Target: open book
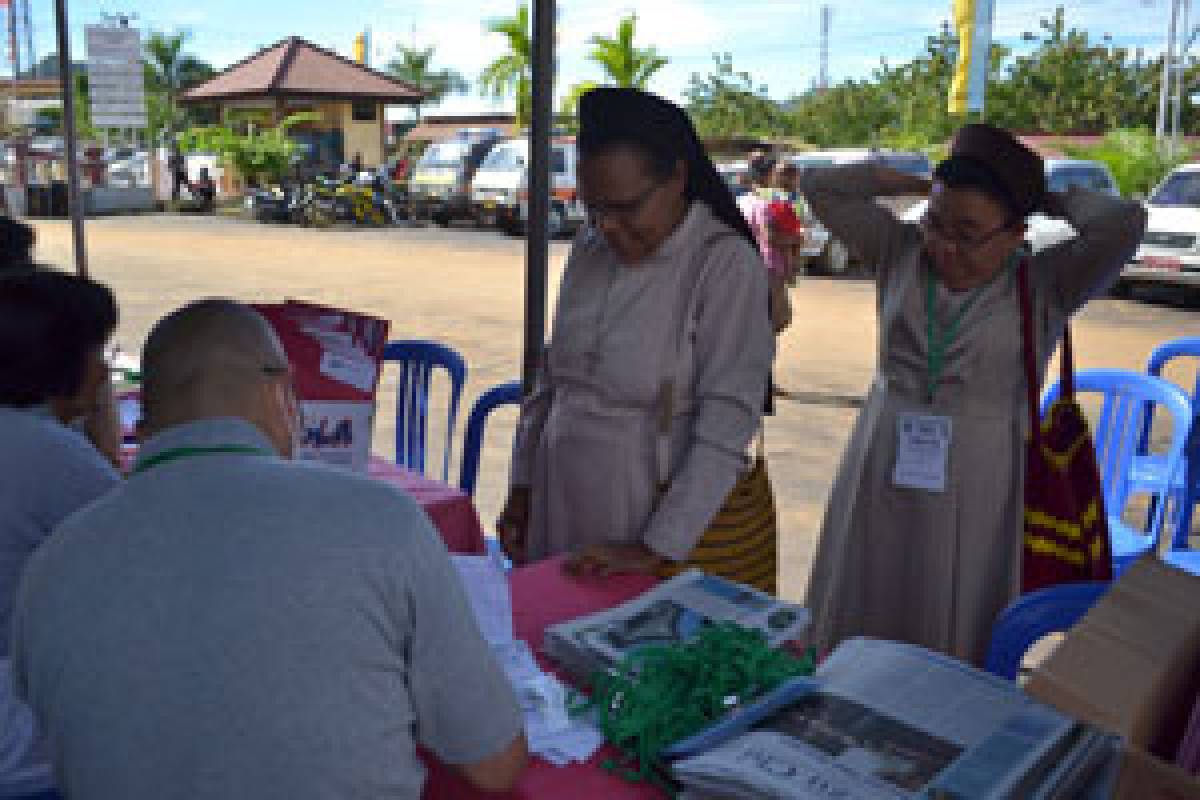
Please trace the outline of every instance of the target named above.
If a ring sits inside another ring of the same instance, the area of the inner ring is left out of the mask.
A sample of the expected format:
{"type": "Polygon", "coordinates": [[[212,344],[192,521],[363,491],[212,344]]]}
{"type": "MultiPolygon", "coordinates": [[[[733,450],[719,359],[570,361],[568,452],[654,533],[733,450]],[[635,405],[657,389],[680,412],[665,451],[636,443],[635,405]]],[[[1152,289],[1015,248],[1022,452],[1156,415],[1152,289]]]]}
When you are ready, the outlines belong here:
{"type": "Polygon", "coordinates": [[[577,681],[585,682],[596,672],[608,670],[630,653],[644,646],[673,644],[690,640],[703,626],[717,622],[731,622],[761,631],[772,647],[797,639],[807,627],[810,614],[804,609],[781,601],[758,590],[695,570],[689,570],[615,608],[549,627],[545,633],[543,649],[577,681]]]}
{"type": "Polygon", "coordinates": [[[672,748],[674,774],[694,798],[818,798],[856,800],[914,798],[934,800],[1046,800],[1079,796],[1094,773],[1114,753],[1115,738],[1080,724],[1028,698],[1017,686],[943,656],[907,644],[855,638],[838,647],[808,684],[788,683],[759,703],[769,712],[755,714],[753,709],[672,748]]]}

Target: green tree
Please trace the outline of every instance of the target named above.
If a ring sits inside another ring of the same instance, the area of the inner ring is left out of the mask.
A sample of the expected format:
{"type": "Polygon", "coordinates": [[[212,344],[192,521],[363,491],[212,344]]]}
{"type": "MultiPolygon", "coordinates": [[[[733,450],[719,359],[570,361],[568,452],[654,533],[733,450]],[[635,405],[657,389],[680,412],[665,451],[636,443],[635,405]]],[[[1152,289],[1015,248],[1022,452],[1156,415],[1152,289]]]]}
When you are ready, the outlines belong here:
{"type": "Polygon", "coordinates": [[[751,75],[744,71],[735,70],[730,53],[717,53],[713,55],[714,67],[707,75],[692,74],[685,95],[687,108],[701,136],[776,135],[788,133],[787,119],[779,105],[768,96],[765,86],[756,86],[751,75]]]}
{"type": "Polygon", "coordinates": [[[482,94],[498,100],[513,94],[516,101],[516,121],[518,126],[526,126],[530,123],[532,107],[532,47],[529,8],[523,2],[514,16],[489,20],[485,24],[485,31],[505,36],[508,46],[508,52],[485,67],[478,80],[482,94]]]}
{"type": "Polygon", "coordinates": [[[157,140],[164,134],[169,141],[176,133],[194,122],[190,113],[180,105],[179,98],[188,89],[211,78],[216,73],[211,65],[194,56],[185,53],[184,49],[190,36],[187,32],[182,31],[172,34],[151,32],[143,44],[148,131],[152,140],[157,140]]]}
{"type": "Polygon", "coordinates": [[[594,36],[589,40],[592,47],[587,58],[601,67],[614,86],[645,89],[651,77],[669,63],[668,59],[660,55],[655,47],[638,48],[634,43],[637,18],[634,13],[619,20],[616,37],[594,36]]]}
{"type": "Polygon", "coordinates": [[[398,56],[387,64],[384,70],[393,76],[416,86],[427,94],[421,102],[413,105],[418,121],[421,117],[421,108],[425,105],[435,105],[447,95],[466,93],[469,89],[469,82],[458,72],[450,68],[432,69],[434,47],[416,48],[400,45],[396,48],[398,56]]]}
{"type": "Polygon", "coordinates": [[[225,165],[233,167],[244,180],[252,184],[276,182],[286,174],[293,158],[299,151],[301,145],[288,137],[288,131],[298,124],[322,121],[322,114],[315,112],[291,114],[274,127],[265,127],[252,122],[231,120],[222,125],[189,128],[178,139],[181,152],[212,152],[218,154],[225,165]]]}

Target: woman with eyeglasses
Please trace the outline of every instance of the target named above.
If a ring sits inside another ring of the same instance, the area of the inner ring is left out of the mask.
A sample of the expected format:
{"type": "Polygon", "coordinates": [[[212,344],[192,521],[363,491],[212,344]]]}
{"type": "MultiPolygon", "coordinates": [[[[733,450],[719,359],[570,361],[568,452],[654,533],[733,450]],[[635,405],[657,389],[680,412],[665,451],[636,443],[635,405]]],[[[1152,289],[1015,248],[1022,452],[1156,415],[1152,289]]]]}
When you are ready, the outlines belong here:
{"type": "Polygon", "coordinates": [[[1016,268],[1026,256],[1040,371],[1044,371],[1070,316],[1113,284],[1141,240],[1146,216],[1139,204],[1089,191],[1048,192],[1041,158],[1006,131],[981,123],[961,128],[931,182],[874,165],[856,165],[805,171],[800,183],[813,212],[832,233],[877,270],[878,364],[869,394],[848,444],[829,499],[808,595],[817,647],[826,652],[847,637],[866,636],[911,642],[979,664],[984,657],[994,619],[1015,596],[1019,585],[1023,499],[1023,451],[1028,417],[1016,268]],[[1024,241],[1027,217],[1036,212],[1068,221],[1077,235],[1029,256],[1024,241]],[[901,222],[875,198],[927,194],[927,211],[919,226],[901,222]]]}
{"type": "Polygon", "coordinates": [[[774,346],[769,318],[766,273],[751,231],[681,108],[635,89],[600,88],[583,95],[579,104],[580,195],[590,220],[574,243],[562,281],[554,324],[535,389],[523,405],[514,444],[510,494],[497,526],[505,550],[518,564],[561,553],[575,554],[568,566],[585,574],[654,570],[666,561],[684,561],[721,506],[744,465],[746,447],[759,426],[774,346]],[[660,465],[669,462],[669,486],[659,498],[660,465]],[[664,416],[670,436],[659,437],[664,416]]]}

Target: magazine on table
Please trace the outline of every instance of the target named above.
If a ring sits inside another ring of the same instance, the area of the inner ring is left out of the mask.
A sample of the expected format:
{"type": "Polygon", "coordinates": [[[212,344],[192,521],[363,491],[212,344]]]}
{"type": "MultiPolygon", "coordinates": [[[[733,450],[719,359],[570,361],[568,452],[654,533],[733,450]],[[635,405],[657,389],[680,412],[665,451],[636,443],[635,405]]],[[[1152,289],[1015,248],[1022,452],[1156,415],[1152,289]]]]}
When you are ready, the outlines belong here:
{"type": "Polygon", "coordinates": [[[647,646],[675,644],[689,640],[705,626],[716,622],[730,622],[761,631],[772,647],[799,638],[808,626],[808,610],[785,602],[753,588],[695,570],[688,570],[615,608],[549,627],[545,633],[543,649],[578,681],[584,682],[597,672],[610,669],[632,652],[647,646]]]}
{"type": "Polygon", "coordinates": [[[1099,766],[1113,756],[1115,738],[1081,724],[1027,697],[1017,686],[949,658],[911,645],[857,638],[840,645],[806,686],[793,681],[760,702],[777,706],[764,716],[751,710],[671,748],[672,772],[694,798],[823,798],[827,800],[925,798],[929,800],[1044,800],[1079,796],[1099,766]]]}

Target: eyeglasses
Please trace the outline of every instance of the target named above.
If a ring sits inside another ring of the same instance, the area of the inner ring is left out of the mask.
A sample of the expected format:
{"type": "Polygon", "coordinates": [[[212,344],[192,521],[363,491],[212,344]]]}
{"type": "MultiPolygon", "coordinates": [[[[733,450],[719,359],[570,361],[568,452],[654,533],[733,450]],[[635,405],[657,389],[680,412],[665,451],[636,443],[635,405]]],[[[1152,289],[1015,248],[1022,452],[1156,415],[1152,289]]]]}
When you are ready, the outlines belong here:
{"type": "Polygon", "coordinates": [[[961,251],[976,250],[983,248],[1000,233],[1011,228],[1013,224],[1010,220],[1005,222],[986,233],[978,236],[966,236],[957,233],[953,234],[949,233],[941,222],[927,210],[921,218],[918,223],[923,234],[926,238],[933,238],[941,242],[952,246],[961,251]]]}
{"type": "Polygon", "coordinates": [[[620,222],[628,222],[637,216],[651,196],[664,182],[656,181],[629,200],[625,201],[602,204],[592,203],[584,203],[589,222],[594,225],[606,218],[613,219],[620,222]]]}

